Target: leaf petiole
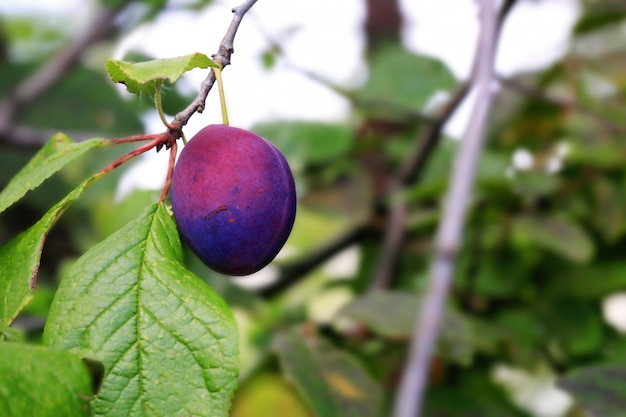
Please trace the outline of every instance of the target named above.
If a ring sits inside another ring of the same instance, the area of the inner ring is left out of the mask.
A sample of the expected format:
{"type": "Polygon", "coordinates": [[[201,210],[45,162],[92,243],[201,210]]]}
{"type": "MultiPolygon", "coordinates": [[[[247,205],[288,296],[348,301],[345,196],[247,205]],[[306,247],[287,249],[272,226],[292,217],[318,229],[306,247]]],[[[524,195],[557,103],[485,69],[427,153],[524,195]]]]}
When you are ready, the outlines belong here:
{"type": "Polygon", "coordinates": [[[166,127],[170,128],[170,124],[169,123],[166,119],[163,111],[162,104],[161,89],[163,84],[163,80],[158,80],[156,84],[155,92],[155,96],[156,106],[159,116],[162,122],[166,127]]]}
{"type": "Polygon", "coordinates": [[[221,73],[222,67],[214,67],[213,71],[215,75],[218,86],[219,95],[221,107],[223,124],[229,125],[226,102],[224,91],[223,83],[221,73]]]}

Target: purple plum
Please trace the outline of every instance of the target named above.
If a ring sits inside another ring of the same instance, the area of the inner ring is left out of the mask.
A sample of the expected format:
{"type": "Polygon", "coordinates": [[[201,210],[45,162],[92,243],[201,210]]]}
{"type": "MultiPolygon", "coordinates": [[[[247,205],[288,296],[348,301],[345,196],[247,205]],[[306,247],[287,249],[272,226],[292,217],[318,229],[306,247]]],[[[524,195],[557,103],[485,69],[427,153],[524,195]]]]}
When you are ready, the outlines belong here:
{"type": "Polygon", "coordinates": [[[296,211],[296,194],[293,176],[285,158],[272,143],[250,131],[226,125],[215,124],[205,127],[196,134],[183,149],[174,169],[171,191],[171,198],[174,216],[181,236],[197,256],[209,267],[223,274],[237,276],[251,274],[261,269],[274,259],[286,241],[292,229],[296,211]]]}

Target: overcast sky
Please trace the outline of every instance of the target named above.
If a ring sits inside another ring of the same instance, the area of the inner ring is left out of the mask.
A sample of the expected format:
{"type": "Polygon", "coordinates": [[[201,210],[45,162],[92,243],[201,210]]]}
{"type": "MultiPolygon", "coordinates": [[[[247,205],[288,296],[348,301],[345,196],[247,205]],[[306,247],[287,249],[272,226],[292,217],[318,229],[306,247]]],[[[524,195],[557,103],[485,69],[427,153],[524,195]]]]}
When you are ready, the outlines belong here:
{"type": "MultiPolygon", "coordinates": [[[[232,65],[223,73],[231,124],[247,128],[257,122],[275,119],[297,119],[341,121],[348,117],[350,110],[348,101],[288,66],[305,68],[341,85],[357,86],[366,80],[367,74],[362,58],[363,44],[361,29],[365,14],[363,0],[293,0],[287,8],[284,0],[259,0],[244,19],[236,38],[232,65]],[[271,71],[262,68],[260,56],[274,40],[279,40],[288,62],[281,61],[271,71]]],[[[570,31],[580,13],[579,0],[553,0],[531,1],[525,0],[518,3],[505,24],[497,58],[497,71],[505,77],[527,71],[540,70],[561,57],[567,50],[570,31]]],[[[406,48],[441,59],[458,79],[466,78],[471,65],[478,31],[475,0],[399,0],[405,19],[403,38],[406,48]]],[[[220,0],[201,13],[184,11],[162,14],[157,21],[138,28],[127,37],[115,52],[117,59],[130,49],[142,49],[153,56],[162,58],[197,52],[214,53],[231,19],[231,9],[242,0],[220,0]]],[[[73,22],[88,22],[93,3],[80,0],[0,0],[0,13],[30,13],[37,11],[59,16],[83,16],[73,22]]],[[[187,138],[209,123],[221,123],[221,116],[217,94],[210,94],[204,114],[192,117],[186,129],[187,138]]],[[[155,166],[158,171],[168,165],[151,154],[149,166],[136,167],[145,175],[127,177],[122,185],[125,191],[135,186],[162,187],[161,175],[146,175],[145,170],[155,166]]],[[[463,133],[470,109],[469,100],[447,126],[447,133],[457,138],[463,133]]],[[[189,76],[188,88],[195,89],[206,73],[196,69],[189,76]]],[[[156,115],[146,116],[147,130],[161,130],[161,123],[156,115]]]]}

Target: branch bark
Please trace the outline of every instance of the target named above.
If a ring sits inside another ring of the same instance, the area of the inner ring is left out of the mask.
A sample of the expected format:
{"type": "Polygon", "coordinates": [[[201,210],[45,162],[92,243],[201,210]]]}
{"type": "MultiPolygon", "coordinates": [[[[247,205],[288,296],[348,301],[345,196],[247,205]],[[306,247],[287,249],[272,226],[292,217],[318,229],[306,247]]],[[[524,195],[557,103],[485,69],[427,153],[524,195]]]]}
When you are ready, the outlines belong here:
{"type": "Polygon", "coordinates": [[[443,215],[435,241],[435,249],[429,279],[429,286],[425,295],[423,304],[419,310],[407,360],[395,404],[394,417],[414,417],[419,415],[421,409],[433,352],[439,334],[454,270],[456,256],[458,251],[475,176],[476,168],[483,145],[487,121],[493,100],[493,66],[498,28],[494,0],[482,0],[480,8],[481,30],[474,68],[477,97],[471,120],[461,144],[452,175],[450,188],[446,197],[443,215]]]}
{"type": "Polygon", "coordinates": [[[370,232],[368,225],[358,225],[331,241],[326,245],[314,251],[306,257],[296,262],[280,267],[278,278],[275,282],[261,289],[257,293],[265,298],[271,298],[296,283],[308,273],[315,269],[341,251],[362,240],[365,235],[370,232]]]}
{"type": "MultiPolygon", "coordinates": [[[[225,35],[220,43],[217,53],[213,55],[213,61],[222,68],[230,64],[230,60],[231,56],[234,52],[234,39],[243,17],[256,2],[258,0],[247,0],[239,6],[232,9],[233,17],[225,35]]],[[[180,129],[185,126],[193,114],[197,112],[202,113],[205,107],[206,99],[216,80],[215,74],[212,69],[202,83],[198,93],[192,102],[183,110],[177,114],[171,124],[174,127],[180,129]]]]}
{"type": "MultiPolygon", "coordinates": [[[[458,85],[447,102],[434,117],[430,117],[426,126],[416,141],[416,146],[399,171],[396,182],[392,187],[392,192],[404,189],[408,185],[414,184],[419,181],[431,156],[442,136],[442,132],[446,124],[466,98],[473,81],[476,77],[477,65],[475,61],[469,80],[458,85]]],[[[392,285],[393,273],[400,247],[403,241],[405,228],[405,221],[408,211],[407,203],[402,199],[396,199],[392,204],[389,211],[388,224],[383,242],[383,247],[377,261],[375,272],[371,281],[370,290],[384,289],[392,285]]],[[[517,0],[506,0],[501,7],[496,24],[495,37],[498,38],[507,17],[517,0]]]]}

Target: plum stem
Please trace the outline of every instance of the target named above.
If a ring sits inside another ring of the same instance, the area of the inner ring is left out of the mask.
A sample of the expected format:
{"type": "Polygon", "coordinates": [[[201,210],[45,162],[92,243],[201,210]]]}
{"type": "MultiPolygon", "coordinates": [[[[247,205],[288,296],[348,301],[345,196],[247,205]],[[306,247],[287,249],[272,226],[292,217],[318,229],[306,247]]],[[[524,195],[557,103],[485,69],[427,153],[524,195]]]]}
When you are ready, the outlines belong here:
{"type": "Polygon", "coordinates": [[[166,127],[170,128],[171,126],[168,121],[167,121],[163,111],[162,104],[161,87],[162,89],[162,81],[158,81],[156,84],[155,98],[157,111],[162,122],[166,127]]]}
{"type": "Polygon", "coordinates": [[[109,140],[110,144],[118,144],[136,142],[141,141],[152,140],[159,136],[161,134],[156,134],[150,133],[152,134],[145,134],[135,135],[124,137],[112,139],[109,140]]]}
{"type": "Polygon", "coordinates": [[[221,73],[222,69],[221,67],[215,67],[213,69],[218,86],[219,97],[220,101],[222,116],[222,120],[224,125],[229,125],[228,115],[226,102],[223,83],[222,77],[221,73]]]}
{"type": "Polygon", "coordinates": [[[120,157],[116,160],[111,163],[101,170],[97,175],[103,175],[111,171],[131,159],[154,148],[167,143],[171,143],[175,144],[176,142],[171,140],[171,135],[167,132],[155,135],[151,135],[153,140],[146,144],[120,157]]]}
{"type": "Polygon", "coordinates": [[[167,173],[165,182],[159,200],[161,202],[165,201],[169,192],[171,186],[174,169],[177,152],[177,142],[172,140],[171,145],[170,154],[167,173]]]}

